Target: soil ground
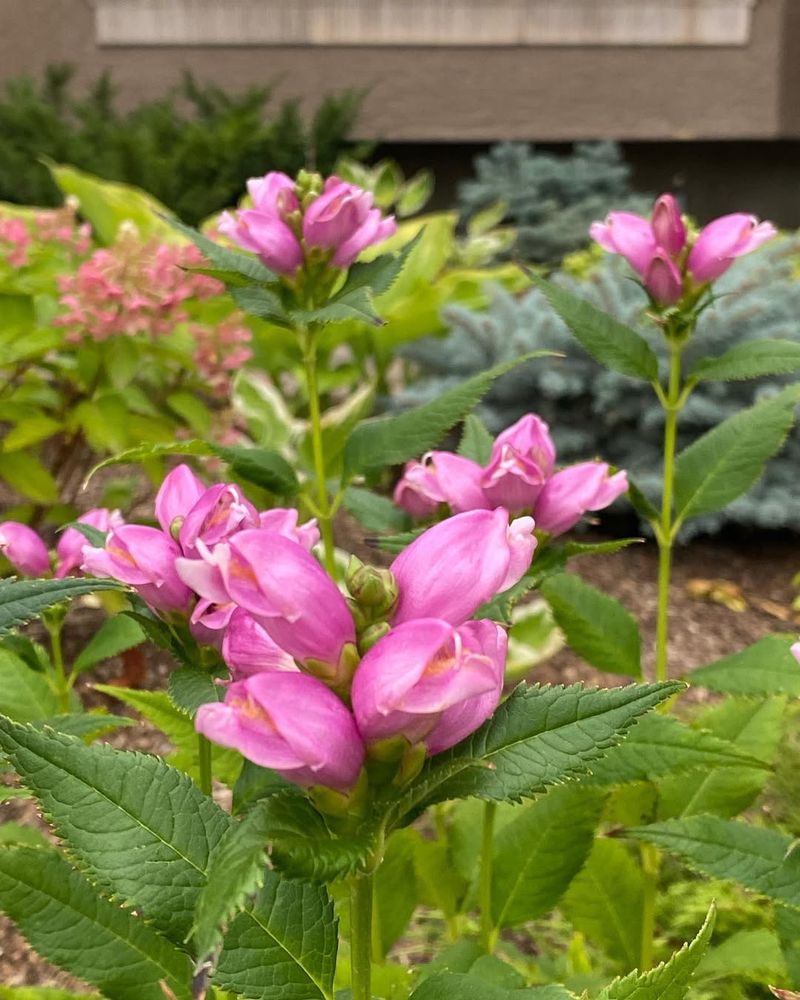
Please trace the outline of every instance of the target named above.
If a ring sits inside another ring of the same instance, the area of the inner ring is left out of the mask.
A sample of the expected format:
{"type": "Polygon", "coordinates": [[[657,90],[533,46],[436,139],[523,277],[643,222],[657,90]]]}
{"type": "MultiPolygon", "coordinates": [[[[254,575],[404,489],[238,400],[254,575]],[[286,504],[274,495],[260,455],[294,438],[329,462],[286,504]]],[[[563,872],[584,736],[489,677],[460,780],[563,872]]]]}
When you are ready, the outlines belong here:
{"type": "MultiPolygon", "coordinates": [[[[800,567],[800,541],[792,535],[698,540],[676,551],[673,579],[670,654],[673,675],[681,675],[700,665],[737,650],[770,633],[798,629],[790,607],[795,595],[791,580],[800,567]],[[691,593],[716,589],[742,609],[737,611],[721,602],[694,597],[691,593]]],[[[657,555],[654,544],[647,542],[609,556],[584,557],[572,563],[571,568],[599,589],[620,599],[638,619],[643,630],[645,671],[652,675],[656,600],[657,555]]],[[[0,917],[0,985],[41,985],[79,988],[79,984],[36,957],[10,923],[0,917]]],[[[592,671],[567,649],[536,668],[531,679],[552,683],[570,683],[579,679],[594,684],[619,684],[621,678],[592,671]]],[[[162,753],[167,748],[162,736],[142,724],[119,732],[110,739],[115,745],[162,753]]],[[[0,807],[0,821],[39,822],[30,802],[16,801],[0,807]]],[[[168,665],[154,655],[148,666],[147,688],[162,688],[168,665]]],[[[92,676],[87,677],[82,690],[88,704],[104,704],[119,714],[119,705],[91,690],[92,676]]],[[[78,611],[77,628],[91,630],[97,623],[91,612],[78,611]]],[[[119,672],[119,664],[110,663],[94,676],[106,680],[119,672]]],[[[375,554],[356,543],[352,547],[365,559],[375,554]]]]}

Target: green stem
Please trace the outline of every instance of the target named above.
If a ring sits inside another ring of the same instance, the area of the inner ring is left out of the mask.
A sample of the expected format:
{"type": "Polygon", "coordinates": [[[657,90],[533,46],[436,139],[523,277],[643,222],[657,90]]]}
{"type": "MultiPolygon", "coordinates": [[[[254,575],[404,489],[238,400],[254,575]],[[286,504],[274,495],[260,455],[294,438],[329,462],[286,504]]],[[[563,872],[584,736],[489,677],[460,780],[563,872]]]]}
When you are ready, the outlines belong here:
{"type": "Polygon", "coordinates": [[[51,657],[54,669],[56,691],[59,701],[60,710],[65,713],[69,713],[70,703],[70,684],[65,671],[61,636],[63,624],[63,617],[53,617],[49,621],[45,618],[44,622],[49,635],[51,648],[51,657]]]}
{"type": "Polygon", "coordinates": [[[373,873],[356,875],[350,878],[350,933],[351,955],[351,986],[352,1000],[372,1000],[371,983],[372,961],[372,919],[373,897],[373,873]]]}
{"type": "Polygon", "coordinates": [[[644,843],[641,847],[641,860],[644,880],[639,967],[639,971],[646,971],[652,968],[653,962],[655,927],[655,914],[660,863],[660,855],[657,849],[644,843]]]}
{"type": "Polygon", "coordinates": [[[479,899],[480,905],[480,940],[482,948],[487,954],[491,954],[494,950],[497,935],[492,918],[492,890],[493,868],[494,832],[497,805],[493,802],[486,802],[484,806],[481,847],[479,899]]]}
{"type": "Polygon", "coordinates": [[[660,523],[657,538],[659,549],[659,563],[656,646],[656,678],[660,681],[666,680],[668,675],[669,588],[671,573],[672,551],[674,538],[673,503],[674,473],[678,416],[682,405],[681,396],[681,358],[682,348],[680,344],[672,343],[668,389],[666,393],[664,447],[663,486],[660,523]]]}
{"type": "Polygon", "coordinates": [[[324,560],[327,572],[336,579],[337,573],[335,558],[331,507],[327,488],[318,383],[316,341],[314,332],[308,330],[304,355],[305,373],[310,415],[314,472],[320,531],[324,548],[324,560]]]}
{"type": "Polygon", "coordinates": [[[212,777],[212,749],[210,741],[204,735],[198,734],[198,750],[200,789],[206,795],[211,796],[213,788],[212,777]]]}

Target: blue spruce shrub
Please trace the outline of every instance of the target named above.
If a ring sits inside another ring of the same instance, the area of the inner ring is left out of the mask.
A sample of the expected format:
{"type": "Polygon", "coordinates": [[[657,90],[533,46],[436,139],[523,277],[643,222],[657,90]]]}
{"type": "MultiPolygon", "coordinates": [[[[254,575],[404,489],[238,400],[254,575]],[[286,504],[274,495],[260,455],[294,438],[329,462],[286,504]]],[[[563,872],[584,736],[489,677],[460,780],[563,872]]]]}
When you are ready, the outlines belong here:
{"type": "Polygon", "coordinates": [[[589,226],[593,220],[604,218],[611,208],[620,209],[648,214],[652,206],[652,197],[633,194],[630,187],[630,168],[624,161],[618,146],[612,142],[577,143],[569,156],[539,151],[529,144],[505,142],[494,146],[475,161],[476,177],[461,183],[459,190],[459,208],[466,218],[496,202],[507,204],[505,221],[518,230],[518,237],[512,253],[526,260],[544,263],[557,263],[567,254],[587,244],[589,226]]]}
{"type": "MultiPolygon", "coordinates": [[[[436,397],[444,389],[479,371],[533,350],[548,348],[564,353],[564,358],[539,358],[517,368],[497,382],[477,411],[495,434],[527,412],[537,412],[550,424],[561,464],[598,457],[627,469],[653,501],[660,495],[663,413],[649,386],[601,368],[576,342],[536,289],[518,297],[496,288],[490,307],[481,313],[455,306],[444,311],[449,330],[442,338],[426,338],[407,347],[404,354],[418,365],[420,377],[403,392],[394,405],[413,405],[436,397]]],[[[687,367],[700,357],[716,355],[748,340],[779,338],[800,340],[800,235],[781,236],[760,251],[738,261],[715,285],[719,299],[703,313],[685,355],[687,367]]],[[[779,455],[768,465],[765,477],[753,489],[722,512],[690,522],[688,533],[712,532],[727,524],[758,528],[800,530],[800,506],[796,487],[800,458],[800,430],[796,429],[779,455]]],[[[644,316],[646,298],[619,257],[605,256],[582,278],[561,270],[552,280],[642,332],[657,352],[665,376],[669,357],[660,335],[644,316]]],[[[694,391],[681,418],[679,446],[686,445],[730,415],[781,388],[790,378],[773,377],[748,381],[700,384],[694,391]]]]}

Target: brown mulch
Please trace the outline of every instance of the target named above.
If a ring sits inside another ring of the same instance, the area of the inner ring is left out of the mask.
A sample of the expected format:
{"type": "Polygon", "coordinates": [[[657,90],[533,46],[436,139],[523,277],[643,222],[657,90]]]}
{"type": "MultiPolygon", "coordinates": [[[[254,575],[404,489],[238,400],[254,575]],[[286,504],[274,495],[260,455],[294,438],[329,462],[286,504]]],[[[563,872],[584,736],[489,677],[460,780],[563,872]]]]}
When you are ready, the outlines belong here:
{"type": "MultiPolygon", "coordinates": [[[[793,621],[790,606],[795,594],[791,579],[800,568],[800,542],[789,535],[748,539],[702,540],[676,551],[673,578],[670,653],[673,674],[681,675],[692,668],[735,651],[772,632],[800,630],[800,626],[793,621]],[[738,588],[745,608],[737,612],[726,605],[692,597],[687,590],[696,580],[724,580],[738,588]]],[[[652,675],[656,596],[656,546],[648,542],[609,556],[585,557],[575,561],[570,568],[603,591],[620,599],[641,623],[646,673],[652,675]]],[[[0,985],[41,985],[79,988],[79,984],[32,954],[24,941],[8,921],[0,917],[0,985]]],[[[592,671],[567,649],[536,669],[533,678],[542,682],[559,683],[585,680],[591,683],[618,684],[621,678],[592,671]]],[[[161,736],[143,724],[116,733],[110,740],[115,745],[162,753],[168,748],[161,736]]],[[[18,800],[0,807],[0,821],[38,822],[33,805],[18,800]]],[[[168,665],[156,655],[148,665],[147,687],[163,688],[168,665]]],[[[81,690],[88,704],[102,704],[118,714],[125,714],[119,705],[91,690],[89,677],[81,690]]],[[[80,610],[78,628],[89,633],[97,624],[96,612],[80,610]]],[[[94,679],[108,680],[120,671],[120,665],[111,663],[97,672],[94,679]]],[[[371,551],[362,545],[354,547],[363,558],[370,559],[371,551]]]]}

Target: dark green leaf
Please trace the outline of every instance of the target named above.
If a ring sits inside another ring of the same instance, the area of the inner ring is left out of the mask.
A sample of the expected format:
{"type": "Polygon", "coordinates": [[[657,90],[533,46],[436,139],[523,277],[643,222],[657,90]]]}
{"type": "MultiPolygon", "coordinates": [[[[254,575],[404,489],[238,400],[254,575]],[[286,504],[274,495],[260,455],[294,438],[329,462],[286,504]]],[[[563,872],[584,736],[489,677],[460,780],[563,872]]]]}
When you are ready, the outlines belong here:
{"type": "Polygon", "coordinates": [[[193,718],[199,707],[203,704],[222,700],[224,696],[224,689],[215,683],[214,678],[211,674],[198,668],[185,667],[171,672],[169,679],[169,692],[170,698],[177,707],[193,718]]]}
{"type": "Polygon", "coordinates": [[[489,462],[494,441],[492,436],[481,419],[474,414],[469,414],[465,417],[463,432],[457,453],[484,466],[489,462]]]}
{"type": "Polygon", "coordinates": [[[292,328],[292,321],[278,295],[264,287],[237,287],[229,285],[229,292],[237,305],[248,314],[264,319],[279,326],[292,328]]]}
{"type": "Polygon", "coordinates": [[[83,536],[93,546],[99,548],[104,548],[107,534],[92,525],[78,521],[72,521],[65,525],[59,530],[62,532],[69,529],[73,529],[83,536]]]}
{"type": "Polygon", "coordinates": [[[767,339],[750,341],[740,344],[716,358],[704,358],[695,363],[689,373],[689,378],[699,381],[722,381],[747,379],[778,374],[789,374],[800,371],[800,343],[788,340],[767,339]]]}
{"type": "Polygon", "coordinates": [[[198,248],[218,272],[215,276],[220,280],[225,281],[219,272],[233,272],[234,275],[244,277],[255,283],[261,282],[270,283],[276,281],[276,275],[264,266],[255,255],[238,252],[224,247],[193,228],[170,216],[164,220],[187,238],[198,248]]]}
{"type": "Polygon", "coordinates": [[[256,803],[262,799],[291,789],[293,786],[275,772],[269,769],[261,767],[248,760],[244,760],[240,774],[233,788],[232,813],[236,815],[245,813],[256,803]]]}
{"type": "Polygon", "coordinates": [[[348,486],[343,497],[343,505],[360,523],[367,531],[378,532],[389,531],[400,532],[408,530],[411,525],[411,518],[406,512],[395,506],[389,498],[360,487],[348,486]]]}
{"type": "Polygon", "coordinates": [[[114,580],[79,577],[81,578],[19,580],[11,578],[0,580],[0,634],[39,617],[46,610],[60,603],[88,594],[106,590],[123,591],[127,589],[125,585],[114,580]]]}
{"type": "Polygon", "coordinates": [[[243,447],[229,448],[216,448],[217,453],[230,464],[231,470],[236,476],[279,495],[292,496],[296,494],[299,488],[297,477],[291,465],[278,453],[268,449],[243,447]]]}

